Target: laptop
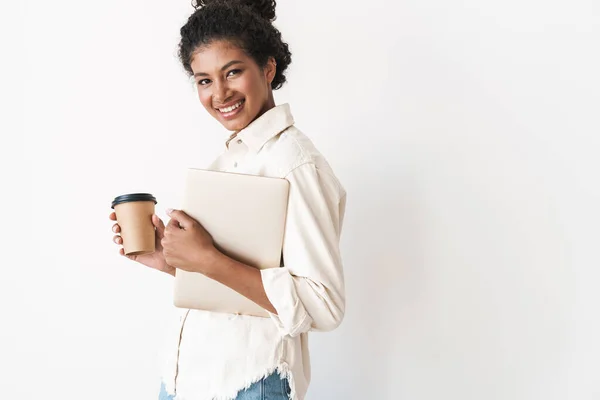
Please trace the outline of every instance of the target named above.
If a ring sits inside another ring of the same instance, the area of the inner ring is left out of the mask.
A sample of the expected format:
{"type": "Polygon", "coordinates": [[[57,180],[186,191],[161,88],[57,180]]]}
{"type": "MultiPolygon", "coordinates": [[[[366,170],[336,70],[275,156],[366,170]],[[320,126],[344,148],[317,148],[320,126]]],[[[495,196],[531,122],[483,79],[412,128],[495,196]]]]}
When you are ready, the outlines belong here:
{"type": "MultiPolygon", "coordinates": [[[[211,235],[217,248],[225,254],[239,261],[260,269],[280,267],[289,191],[289,183],[286,179],[191,168],[187,170],[182,210],[202,224],[211,235]]],[[[189,272],[177,269],[174,287],[174,305],[181,308],[205,310],[217,312],[268,317],[267,311],[257,304],[226,286],[199,273],[189,272]]]]}

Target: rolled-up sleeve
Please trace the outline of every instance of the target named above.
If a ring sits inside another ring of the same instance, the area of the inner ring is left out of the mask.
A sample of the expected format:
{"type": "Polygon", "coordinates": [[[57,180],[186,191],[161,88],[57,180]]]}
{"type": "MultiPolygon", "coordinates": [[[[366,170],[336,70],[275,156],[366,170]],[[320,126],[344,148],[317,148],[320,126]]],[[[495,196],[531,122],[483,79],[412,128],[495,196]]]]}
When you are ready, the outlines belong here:
{"type": "Polygon", "coordinates": [[[283,248],[283,267],[260,270],[265,291],[277,314],[269,314],[282,333],[292,336],[311,330],[326,331],[334,329],[342,322],[345,309],[344,279],[339,244],[345,209],[346,199],[345,192],[331,172],[320,170],[314,163],[306,163],[296,168],[286,176],[290,184],[290,190],[283,248]]]}

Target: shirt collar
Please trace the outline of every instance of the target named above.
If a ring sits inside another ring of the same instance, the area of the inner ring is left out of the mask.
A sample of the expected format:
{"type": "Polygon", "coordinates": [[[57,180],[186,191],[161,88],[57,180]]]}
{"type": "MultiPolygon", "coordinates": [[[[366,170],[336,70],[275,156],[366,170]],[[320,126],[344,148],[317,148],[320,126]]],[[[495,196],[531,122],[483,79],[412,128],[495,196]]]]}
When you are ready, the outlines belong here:
{"type": "Polygon", "coordinates": [[[248,147],[252,151],[256,153],[271,139],[286,129],[294,124],[294,120],[290,110],[289,104],[285,103],[269,110],[252,122],[245,128],[240,131],[235,135],[233,140],[242,140],[248,147]]]}

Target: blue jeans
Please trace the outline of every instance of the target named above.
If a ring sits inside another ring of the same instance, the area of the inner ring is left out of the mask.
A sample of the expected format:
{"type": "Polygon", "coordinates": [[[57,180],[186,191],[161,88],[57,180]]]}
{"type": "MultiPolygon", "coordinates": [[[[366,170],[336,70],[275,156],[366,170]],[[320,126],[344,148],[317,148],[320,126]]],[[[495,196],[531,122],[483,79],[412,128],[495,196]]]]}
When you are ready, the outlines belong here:
{"type": "MultiPolygon", "coordinates": [[[[289,400],[290,388],[289,383],[287,378],[283,378],[276,372],[268,376],[253,384],[248,388],[239,392],[238,393],[235,400],[289,400]]],[[[173,400],[174,396],[168,394],[165,390],[164,384],[163,384],[160,391],[159,400],[173,400]]]]}

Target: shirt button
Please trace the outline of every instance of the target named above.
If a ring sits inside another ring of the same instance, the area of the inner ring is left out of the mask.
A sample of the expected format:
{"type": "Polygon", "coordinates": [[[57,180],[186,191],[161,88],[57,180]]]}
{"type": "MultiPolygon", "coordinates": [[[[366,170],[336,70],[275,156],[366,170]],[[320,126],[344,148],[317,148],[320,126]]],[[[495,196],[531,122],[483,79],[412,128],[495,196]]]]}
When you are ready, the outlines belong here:
{"type": "Polygon", "coordinates": [[[237,142],[238,144],[242,144],[243,141],[240,139],[238,139],[237,142]]]}

